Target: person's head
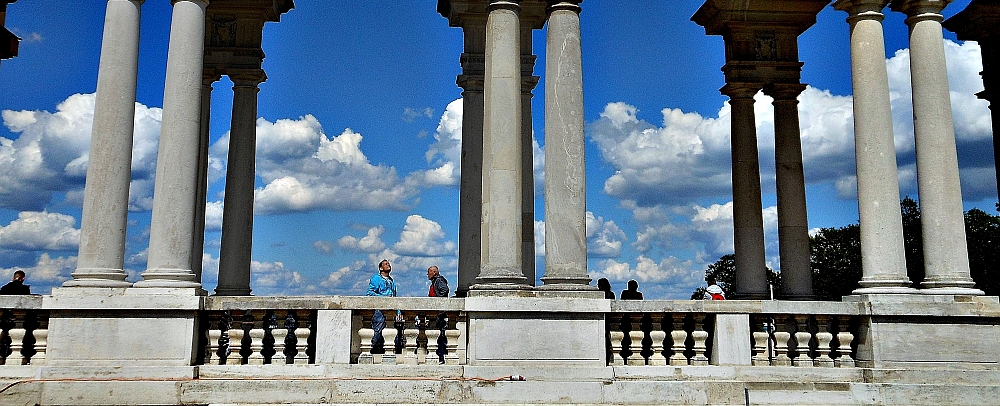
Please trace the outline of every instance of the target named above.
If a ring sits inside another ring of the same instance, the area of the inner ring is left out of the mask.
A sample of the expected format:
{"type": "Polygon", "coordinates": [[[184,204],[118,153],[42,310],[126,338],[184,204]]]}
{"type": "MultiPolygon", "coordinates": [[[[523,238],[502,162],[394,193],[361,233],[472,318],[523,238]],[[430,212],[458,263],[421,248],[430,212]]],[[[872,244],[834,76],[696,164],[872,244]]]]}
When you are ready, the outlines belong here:
{"type": "Polygon", "coordinates": [[[707,284],[710,285],[716,285],[717,283],[717,279],[713,276],[707,276],[706,279],[707,284]]]}
{"type": "Polygon", "coordinates": [[[383,273],[387,274],[391,272],[391,266],[388,260],[384,259],[379,263],[378,268],[381,274],[382,273],[383,273]]]}
{"type": "Polygon", "coordinates": [[[12,281],[24,281],[26,276],[25,272],[21,270],[18,270],[14,272],[12,279],[12,281]]]}
{"type": "Polygon", "coordinates": [[[597,287],[602,291],[610,291],[611,289],[611,285],[608,279],[606,278],[600,278],[597,282],[597,287]]]}
{"type": "Polygon", "coordinates": [[[429,280],[430,280],[439,275],[439,268],[436,266],[432,266],[427,269],[427,276],[429,280]]]}
{"type": "Polygon", "coordinates": [[[637,281],[633,279],[628,281],[627,286],[628,290],[632,291],[636,291],[638,287],[638,285],[637,281]]]}

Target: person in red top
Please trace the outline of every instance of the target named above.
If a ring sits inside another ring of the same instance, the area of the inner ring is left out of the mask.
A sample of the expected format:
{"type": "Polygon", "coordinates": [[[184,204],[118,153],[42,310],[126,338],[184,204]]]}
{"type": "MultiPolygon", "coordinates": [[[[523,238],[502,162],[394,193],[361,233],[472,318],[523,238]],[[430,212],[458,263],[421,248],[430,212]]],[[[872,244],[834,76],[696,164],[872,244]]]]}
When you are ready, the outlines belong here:
{"type": "MultiPolygon", "coordinates": [[[[432,266],[427,269],[427,277],[431,282],[428,294],[429,297],[441,297],[448,298],[450,290],[446,278],[441,275],[438,266],[432,266]]],[[[438,356],[440,365],[445,363],[444,357],[447,352],[447,339],[445,333],[447,326],[447,322],[446,313],[440,312],[437,316],[434,327],[441,331],[437,341],[438,346],[436,352],[438,356]]]]}

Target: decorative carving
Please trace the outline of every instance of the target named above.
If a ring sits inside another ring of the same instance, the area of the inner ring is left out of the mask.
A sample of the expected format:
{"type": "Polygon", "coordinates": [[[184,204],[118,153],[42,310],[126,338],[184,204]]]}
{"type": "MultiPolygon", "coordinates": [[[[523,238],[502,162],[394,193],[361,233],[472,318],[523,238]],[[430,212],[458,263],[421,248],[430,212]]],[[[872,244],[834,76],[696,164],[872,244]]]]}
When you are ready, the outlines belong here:
{"type": "Polygon", "coordinates": [[[236,33],[237,21],[234,16],[215,16],[212,21],[211,42],[211,46],[222,47],[235,47],[237,42],[236,39],[236,33]]]}
{"type": "Polygon", "coordinates": [[[755,45],[755,60],[762,61],[775,61],[778,59],[775,32],[757,32],[754,37],[755,45]]]}

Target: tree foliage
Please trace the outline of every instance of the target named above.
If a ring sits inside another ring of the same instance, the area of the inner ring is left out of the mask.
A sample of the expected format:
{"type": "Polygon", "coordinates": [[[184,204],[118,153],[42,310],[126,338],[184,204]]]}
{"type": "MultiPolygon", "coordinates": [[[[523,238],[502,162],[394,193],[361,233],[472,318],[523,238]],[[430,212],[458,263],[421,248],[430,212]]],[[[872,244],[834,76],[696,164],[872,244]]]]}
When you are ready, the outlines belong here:
{"type": "MultiPolygon", "coordinates": [[[[736,263],[734,254],[726,254],[714,263],[709,265],[705,272],[706,278],[710,277],[714,277],[726,293],[727,297],[732,297],[732,293],[738,291],[736,272],[736,263]]],[[[768,267],[767,270],[767,275],[768,282],[775,291],[780,287],[780,275],[768,267]]],[[[692,294],[691,299],[696,300],[703,299],[706,287],[702,286],[697,288],[692,294]]]]}
{"type": "Polygon", "coordinates": [[[814,294],[818,300],[840,300],[841,296],[850,295],[852,291],[858,288],[862,275],[860,236],[860,228],[856,223],[842,228],[823,228],[815,236],[810,237],[811,261],[814,294]]]}

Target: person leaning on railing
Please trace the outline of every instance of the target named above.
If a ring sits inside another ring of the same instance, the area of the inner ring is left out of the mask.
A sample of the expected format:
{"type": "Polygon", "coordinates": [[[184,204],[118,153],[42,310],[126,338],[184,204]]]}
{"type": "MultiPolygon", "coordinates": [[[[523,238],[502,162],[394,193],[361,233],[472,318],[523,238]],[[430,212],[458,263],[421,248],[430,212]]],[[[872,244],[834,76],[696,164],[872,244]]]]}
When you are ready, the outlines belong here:
{"type": "MultiPolygon", "coordinates": [[[[397,293],[396,285],[393,279],[390,275],[391,271],[391,265],[388,260],[384,259],[378,265],[379,272],[371,277],[368,288],[366,292],[366,296],[372,296],[395,297],[397,293]]],[[[384,353],[384,340],[382,332],[386,325],[385,318],[381,310],[375,310],[372,320],[372,328],[374,332],[372,339],[372,353],[384,353]]],[[[395,343],[397,346],[402,336],[397,335],[395,343]]],[[[397,310],[397,320],[402,318],[401,312],[397,310]]]]}
{"type": "Polygon", "coordinates": [[[0,295],[30,295],[30,286],[23,283],[26,276],[25,272],[21,270],[18,270],[14,272],[11,282],[9,282],[2,287],[0,287],[0,295]]]}
{"type": "MultiPolygon", "coordinates": [[[[429,297],[442,297],[447,298],[450,291],[446,278],[440,274],[438,266],[432,266],[427,269],[427,276],[431,283],[428,294],[429,297]]],[[[445,364],[444,356],[447,352],[447,338],[445,334],[445,330],[447,326],[446,312],[439,312],[435,322],[435,328],[441,331],[437,339],[437,348],[436,353],[439,359],[439,364],[445,364]]]]}

